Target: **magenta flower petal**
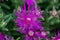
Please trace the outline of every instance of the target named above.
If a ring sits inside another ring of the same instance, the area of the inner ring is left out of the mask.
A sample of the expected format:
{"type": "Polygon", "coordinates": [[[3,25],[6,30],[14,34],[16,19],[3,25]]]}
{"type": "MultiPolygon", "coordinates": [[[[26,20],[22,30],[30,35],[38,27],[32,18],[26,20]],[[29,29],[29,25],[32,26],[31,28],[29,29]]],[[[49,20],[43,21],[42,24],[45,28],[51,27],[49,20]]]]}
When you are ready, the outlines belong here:
{"type": "Polygon", "coordinates": [[[25,1],[29,4],[27,5],[31,4],[31,5],[35,4],[35,0],[27,0],[25,1]]]}

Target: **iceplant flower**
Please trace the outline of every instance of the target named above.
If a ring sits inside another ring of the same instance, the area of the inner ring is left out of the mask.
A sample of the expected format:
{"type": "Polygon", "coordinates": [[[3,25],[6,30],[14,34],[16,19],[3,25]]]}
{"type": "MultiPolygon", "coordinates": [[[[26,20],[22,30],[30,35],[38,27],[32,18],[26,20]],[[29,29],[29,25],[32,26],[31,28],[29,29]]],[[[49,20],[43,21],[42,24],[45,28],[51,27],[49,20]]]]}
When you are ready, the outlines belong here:
{"type": "Polygon", "coordinates": [[[38,30],[40,29],[36,30],[35,29],[31,27],[27,29],[26,28],[24,29],[21,28],[19,31],[20,32],[24,34],[25,34],[25,40],[39,40],[39,38],[42,38],[40,39],[45,38],[43,39],[48,38],[48,36],[49,32],[45,31],[46,30],[40,31],[43,29],[38,30]]]}
{"type": "Polygon", "coordinates": [[[60,40],[60,32],[58,32],[58,35],[54,37],[52,37],[52,40],[60,40]]]}
{"type": "Polygon", "coordinates": [[[44,29],[42,25],[42,21],[40,20],[39,19],[39,18],[43,18],[42,13],[43,15],[43,11],[39,11],[37,7],[35,8],[31,8],[31,10],[28,4],[28,8],[29,7],[27,11],[26,9],[26,5],[24,5],[24,9],[22,6],[21,10],[17,11],[16,14],[17,17],[15,21],[20,28],[18,31],[21,33],[25,34],[26,36],[25,40],[38,40],[37,37],[38,39],[38,35],[40,38],[40,35],[37,34],[40,34],[40,31],[37,30],[44,29]]]}
{"type": "Polygon", "coordinates": [[[0,40],[4,40],[5,36],[6,35],[3,35],[0,31],[0,40]]]}
{"type": "Polygon", "coordinates": [[[41,20],[37,19],[39,18],[43,18],[42,13],[43,15],[43,11],[39,11],[37,10],[38,8],[30,10],[26,10],[25,6],[24,8],[21,8],[21,11],[17,11],[16,14],[17,17],[15,21],[16,22],[18,26],[25,28],[25,27],[29,28],[29,26],[32,26],[32,28],[41,28],[42,27],[42,23],[41,20]]]}
{"type": "Polygon", "coordinates": [[[36,34],[39,36],[41,37],[39,38],[48,38],[49,31],[41,30],[39,30],[41,31],[36,34]]]}
{"type": "Polygon", "coordinates": [[[0,31],[0,40],[13,40],[12,37],[5,35],[7,34],[2,34],[0,31]]]}
{"type": "Polygon", "coordinates": [[[26,37],[25,40],[38,40],[38,37],[45,36],[45,35],[41,35],[42,33],[40,33],[40,31],[37,30],[44,29],[42,25],[42,21],[41,20],[39,20],[39,18],[43,18],[42,14],[44,13],[40,11],[40,12],[36,10],[25,10],[25,9],[22,9],[21,11],[17,11],[16,14],[17,17],[15,21],[20,28],[20,29],[18,30],[19,32],[22,33],[26,35],[26,37]],[[40,13],[42,13],[40,14],[40,13]],[[39,12],[39,13],[38,12],[39,12]],[[38,15],[39,14],[39,15],[38,15]],[[39,34],[39,35],[38,35],[39,34]]]}
{"type": "Polygon", "coordinates": [[[31,28],[30,30],[30,28],[26,30],[25,39],[26,40],[38,40],[38,35],[37,37],[36,32],[39,32],[37,31],[36,30],[31,28]]]}
{"type": "MultiPolygon", "coordinates": [[[[41,37],[39,33],[38,35],[39,31],[34,29],[34,28],[31,27],[31,28],[26,29],[24,33],[25,35],[25,39],[23,40],[39,40],[39,37],[41,37]]],[[[20,29],[20,31],[21,31],[21,30],[20,29]]],[[[43,34],[43,36],[44,36],[44,35],[43,34]]]]}

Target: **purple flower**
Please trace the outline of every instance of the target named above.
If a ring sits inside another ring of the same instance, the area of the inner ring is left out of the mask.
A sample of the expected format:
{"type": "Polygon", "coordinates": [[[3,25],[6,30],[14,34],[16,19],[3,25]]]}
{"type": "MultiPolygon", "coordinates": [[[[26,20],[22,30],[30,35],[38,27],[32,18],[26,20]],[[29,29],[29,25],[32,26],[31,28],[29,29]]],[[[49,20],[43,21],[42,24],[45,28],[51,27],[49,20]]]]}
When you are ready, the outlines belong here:
{"type": "Polygon", "coordinates": [[[60,39],[59,35],[58,37],[53,37],[53,39],[51,40],[60,40],[60,39]]]}
{"type": "Polygon", "coordinates": [[[47,38],[49,33],[46,31],[42,29],[38,30],[35,29],[31,27],[29,28],[27,28],[23,29],[25,28],[20,28],[19,32],[23,33],[24,35],[25,33],[25,40],[40,40],[37,38],[47,38]],[[42,32],[42,30],[43,30],[43,31],[42,32]]]}
{"type": "Polygon", "coordinates": [[[27,28],[23,29],[20,29],[19,32],[21,32],[25,34],[25,40],[40,40],[37,38],[48,38],[48,35],[50,33],[44,30],[42,32],[42,29],[38,30],[33,29],[35,28],[30,28],[26,29],[27,28]]]}
{"type": "Polygon", "coordinates": [[[34,40],[34,38],[38,39],[38,36],[36,34],[37,31],[34,29],[30,28],[26,30],[26,35],[25,33],[26,37],[25,40],[34,40]]]}
{"type": "Polygon", "coordinates": [[[4,40],[5,36],[6,35],[3,35],[0,31],[0,40],[4,40]]]}
{"type": "Polygon", "coordinates": [[[41,37],[39,38],[48,38],[48,36],[49,32],[44,30],[40,30],[40,32],[36,34],[39,36],[41,37]]]}
{"type": "Polygon", "coordinates": [[[58,35],[52,38],[52,40],[60,40],[60,32],[58,32],[58,35]]]}
{"type": "Polygon", "coordinates": [[[12,37],[8,37],[6,34],[2,34],[0,31],[0,40],[13,40],[12,37]]]}
{"type": "MultiPolygon", "coordinates": [[[[36,7],[37,8],[32,7],[31,10],[28,3],[28,8],[29,6],[28,10],[26,10],[26,6],[25,4],[23,8],[22,6],[20,11],[19,9],[16,13],[17,18],[16,19],[15,21],[20,28],[18,31],[21,33],[25,34],[26,35],[25,40],[38,40],[38,37],[42,37],[42,38],[46,37],[46,34],[48,33],[44,32],[45,33],[44,36],[42,32],[39,31],[43,29],[44,29],[42,25],[42,20],[41,22],[40,18],[45,18],[42,16],[43,12],[44,11],[38,11],[40,10],[36,7]]],[[[32,1],[34,0],[30,0],[32,1]]],[[[28,1],[29,0],[27,0],[27,1],[28,1]]]]}
{"type": "Polygon", "coordinates": [[[43,11],[40,11],[36,9],[28,10],[27,11],[25,7],[24,9],[21,9],[21,11],[17,11],[16,14],[17,17],[15,21],[16,22],[18,26],[25,28],[25,27],[28,28],[30,27],[28,26],[32,26],[32,28],[37,28],[35,27],[40,28],[42,27],[42,23],[41,20],[37,20],[40,18],[43,18],[42,13],[43,15],[43,11]]]}
{"type": "Polygon", "coordinates": [[[36,35],[36,32],[38,31],[32,30],[28,30],[26,33],[26,35],[25,40],[38,40],[38,35],[36,35]]]}

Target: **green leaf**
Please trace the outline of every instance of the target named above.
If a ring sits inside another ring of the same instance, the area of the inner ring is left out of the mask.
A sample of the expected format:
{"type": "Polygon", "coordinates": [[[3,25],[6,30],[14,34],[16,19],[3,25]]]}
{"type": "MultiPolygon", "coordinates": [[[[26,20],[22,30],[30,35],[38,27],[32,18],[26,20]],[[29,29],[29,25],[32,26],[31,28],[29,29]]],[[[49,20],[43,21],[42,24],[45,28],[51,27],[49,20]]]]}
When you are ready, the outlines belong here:
{"type": "Polygon", "coordinates": [[[19,37],[15,40],[20,40],[20,37],[19,37]]]}
{"type": "Polygon", "coordinates": [[[7,9],[9,9],[11,8],[7,5],[2,3],[1,6],[7,9]]]}
{"type": "Polygon", "coordinates": [[[8,15],[4,16],[4,17],[0,24],[0,27],[5,27],[10,20],[12,19],[11,15],[8,15]]]}

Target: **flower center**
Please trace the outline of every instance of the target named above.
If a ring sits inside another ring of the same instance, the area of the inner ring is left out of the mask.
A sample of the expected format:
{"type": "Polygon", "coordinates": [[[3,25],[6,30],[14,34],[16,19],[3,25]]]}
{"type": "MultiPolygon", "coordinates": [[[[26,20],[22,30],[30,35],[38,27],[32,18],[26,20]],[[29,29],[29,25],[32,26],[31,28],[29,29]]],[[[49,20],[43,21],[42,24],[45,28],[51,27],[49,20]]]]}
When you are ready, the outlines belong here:
{"type": "Polygon", "coordinates": [[[31,24],[31,18],[26,18],[25,23],[27,24],[31,24]]]}
{"type": "Polygon", "coordinates": [[[28,21],[31,21],[31,18],[27,18],[28,21]]]}
{"type": "Polygon", "coordinates": [[[29,31],[28,35],[29,34],[31,36],[35,35],[34,34],[34,32],[33,31],[29,31]]]}

